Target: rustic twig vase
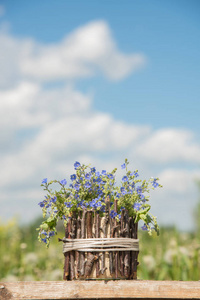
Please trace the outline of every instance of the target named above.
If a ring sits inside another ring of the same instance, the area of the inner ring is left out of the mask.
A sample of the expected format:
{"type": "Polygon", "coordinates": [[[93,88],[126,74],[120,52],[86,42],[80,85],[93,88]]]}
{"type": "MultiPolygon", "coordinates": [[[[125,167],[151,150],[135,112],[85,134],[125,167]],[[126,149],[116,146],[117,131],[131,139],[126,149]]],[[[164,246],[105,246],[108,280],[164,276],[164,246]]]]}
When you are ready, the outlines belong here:
{"type": "Polygon", "coordinates": [[[87,279],[137,279],[137,268],[138,262],[137,260],[139,252],[137,234],[138,224],[134,222],[133,217],[129,217],[127,210],[122,210],[120,220],[118,221],[110,216],[109,209],[107,206],[107,214],[102,218],[97,211],[88,211],[84,210],[77,215],[73,214],[66,227],[65,238],[61,240],[63,243],[63,250],[65,258],[64,269],[64,280],[73,280],[78,279],[82,280],[87,279]]]}

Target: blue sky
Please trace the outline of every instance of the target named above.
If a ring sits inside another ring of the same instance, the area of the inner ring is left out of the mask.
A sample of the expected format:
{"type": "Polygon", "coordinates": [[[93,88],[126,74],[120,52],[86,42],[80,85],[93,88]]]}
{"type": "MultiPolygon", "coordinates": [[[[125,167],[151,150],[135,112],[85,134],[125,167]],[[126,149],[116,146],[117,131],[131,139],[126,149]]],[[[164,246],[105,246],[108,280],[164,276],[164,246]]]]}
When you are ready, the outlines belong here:
{"type": "Polygon", "coordinates": [[[16,213],[21,219],[34,218],[39,212],[34,206],[42,195],[39,184],[42,177],[66,176],[65,168],[70,168],[77,159],[105,168],[120,166],[122,160],[128,156],[134,168],[139,168],[145,176],[159,176],[164,186],[163,191],[154,196],[155,211],[161,224],[175,224],[180,228],[193,228],[192,212],[197,201],[197,192],[194,183],[195,178],[200,178],[200,137],[199,133],[200,91],[200,23],[199,19],[200,5],[199,1],[190,0],[152,1],[51,1],[0,1],[0,41],[2,46],[0,52],[0,89],[2,118],[1,153],[2,165],[5,171],[1,181],[3,216],[6,220],[16,213]],[[9,179],[13,176],[17,177],[10,190],[9,179]],[[15,207],[14,212],[9,209],[10,205],[15,207]],[[188,222],[182,222],[188,216],[188,222]],[[31,208],[32,214],[27,213],[31,208]],[[47,152],[50,146],[52,151],[47,152]]]}

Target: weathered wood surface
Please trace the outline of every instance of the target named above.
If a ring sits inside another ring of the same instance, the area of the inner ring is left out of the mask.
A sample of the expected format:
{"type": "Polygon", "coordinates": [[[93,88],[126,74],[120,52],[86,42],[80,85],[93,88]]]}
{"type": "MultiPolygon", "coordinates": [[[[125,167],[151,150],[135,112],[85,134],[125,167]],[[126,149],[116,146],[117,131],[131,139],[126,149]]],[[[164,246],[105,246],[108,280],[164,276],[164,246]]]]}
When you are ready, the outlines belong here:
{"type": "Polygon", "coordinates": [[[148,281],[138,280],[132,281],[121,280],[117,281],[55,281],[50,281],[18,282],[0,282],[0,299],[4,300],[13,299],[156,299],[160,298],[167,299],[200,299],[200,281],[192,281],[188,282],[178,281],[148,281]]]}

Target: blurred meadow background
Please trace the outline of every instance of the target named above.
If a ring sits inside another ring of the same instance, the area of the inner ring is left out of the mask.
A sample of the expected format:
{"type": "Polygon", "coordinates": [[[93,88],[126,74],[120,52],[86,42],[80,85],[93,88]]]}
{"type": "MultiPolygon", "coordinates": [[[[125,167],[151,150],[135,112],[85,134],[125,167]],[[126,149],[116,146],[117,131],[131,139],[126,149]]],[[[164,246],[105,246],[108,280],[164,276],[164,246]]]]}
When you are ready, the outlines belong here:
{"type": "Polygon", "coordinates": [[[200,280],[200,211],[198,183],[200,179],[200,86],[199,82],[200,74],[200,0],[170,0],[166,1],[152,0],[110,0],[36,1],[14,0],[0,0],[0,201],[0,279],[5,281],[26,280],[62,280],[63,264],[62,245],[57,242],[57,237],[63,237],[63,227],[59,227],[58,234],[48,250],[38,242],[36,228],[42,215],[38,203],[44,199],[44,193],[40,185],[43,178],[62,180],[72,174],[74,161],[78,161],[82,164],[90,164],[100,170],[112,171],[116,166],[119,170],[126,157],[129,161],[131,170],[139,169],[140,178],[159,177],[164,188],[151,192],[152,213],[157,216],[161,229],[159,237],[149,237],[146,232],[139,232],[140,248],[138,278],[161,280],[200,280]]]}

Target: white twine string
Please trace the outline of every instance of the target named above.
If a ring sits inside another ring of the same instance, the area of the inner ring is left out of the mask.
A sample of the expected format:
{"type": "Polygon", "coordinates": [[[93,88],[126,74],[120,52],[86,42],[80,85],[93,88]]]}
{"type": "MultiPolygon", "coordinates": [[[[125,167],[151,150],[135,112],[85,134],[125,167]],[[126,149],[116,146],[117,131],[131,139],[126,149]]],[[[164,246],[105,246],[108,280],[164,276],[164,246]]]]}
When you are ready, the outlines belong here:
{"type": "Polygon", "coordinates": [[[125,238],[100,238],[78,239],[72,239],[62,238],[63,243],[63,253],[75,250],[77,251],[88,252],[97,252],[116,251],[139,251],[139,239],[125,238]]]}

